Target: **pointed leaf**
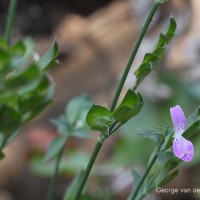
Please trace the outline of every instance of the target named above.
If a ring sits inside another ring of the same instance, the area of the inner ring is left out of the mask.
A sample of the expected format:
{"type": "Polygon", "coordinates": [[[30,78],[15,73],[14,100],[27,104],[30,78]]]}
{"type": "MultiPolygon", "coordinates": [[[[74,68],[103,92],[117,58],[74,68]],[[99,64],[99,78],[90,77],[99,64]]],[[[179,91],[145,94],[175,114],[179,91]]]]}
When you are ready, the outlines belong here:
{"type": "Polygon", "coordinates": [[[199,117],[200,115],[200,107],[197,107],[195,111],[188,117],[187,118],[187,127],[189,127],[199,119],[200,119],[199,117]]]}
{"type": "Polygon", "coordinates": [[[162,142],[164,136],[160,133],[155,130],[147,129],[140,129],[139,131],[139,135],[141,135],[145,137],[147,137],[153,141],[156,143],[154,144],[160,144],[160,142],[162,142]]]}
{"type": "Polygon", "coordinates": [[[175,33],[176,29],[176,23],[173,17],[170,18],[169,26],[165,34],[163,33],[161,33],[158,41],[152,53],[147,53],[144,57],[142,64],[139,67],[134,73],[136,76],[136,85],[139,85],[144,78],[155,68],[164,55],[166,50],[166,48],[169,43],[172,39],[175,33]]]}
{"type": "Polygon", "coordinates": [[[67,138],[68,137],[57,137],[55,138],[54,138],[52,142],[51,142],[47,152],[43,160],[43,162],[45,162],[49,161],[49,160],[54,158],[64,146],[66,144],[67,138]]]}
{"type": "Polygon", "coordinates": [[[160,182],[159,186],[161,187],[172,181],[178,174],[178,169],[168,175],[160,182]]]}
{"type": "Polygon", "coordinates": [[[80,138],[90,138],[92,136],[90,132],[88,131],[90,130],[82,129],[77,129],[79,130],[75,130],[73,133],[73,136],[80,138]]]}
{"type": "Polygon", "coordinates": [[[6,105],[2,105],[1,107],[0,105],[0,132],[8,136],[9,135],[13,134],[21,125],[21,115],[17,111],[10,107],[6,105]]]}
{"type": "Polygon", "coordinates": [[[83,95],[78,96],[72,99],[68,104],[66,108],[66,117],[69,123],[74,126],[76,125],[78,121],[82,121],[83,124],[85,124],[85,119],[88,112],[91,107],[92,103],[88,95],[83,94],[83,95]]]}
{"type": "Polygon", "coordinates": [[[133,183],[131,192],[128,198],[128,200],[131,200],[136,188],[137,188],[138,185],[141,179],[141,177],[139,173],[135,171],[132,171],[132,173],[134,181],[133,183]]]}
{"type": "Polygon", "coordinates": [[[168,40],[168,44],[174,36],[175,35],[176,27],[177,27],[175,19],[171,16],[170,19],[170,23],[167,31],[166,34],[168,40]]]}
{"type": "Polygon", "coordinates": [[[72,200],[74,199],[78,188],[81,181],[82,175],[83,177],[83,172],[80,173],[75,177],[70,185],[67,190],[64,196],[63,200],[72,200]]]}
{"type": "Polygon", "coordinates": [[[55,126],[56,126],[57,132],[60,134],[64,136],[70,135],[70,130],[69,125],[66,118],[64,116],[60,116],[60,117],[55,119],[51,119],[51,123],[55,126]]]}
{"type": "Polygon", "coordinates": [[[185,138],[190,138],[194,135],[199,133],[200,131],[200,121],[199,120],[195,122],[191,125],[191,126],[186,129],[186,130],[183,134],[185,138]]]}
{"type": "Polygon", "coordinates": [[[58,51],[58,45],[56,41],[53,42],[53,43],[46,53],[41,57],[40,58],[37,63],[37,64],[40,68],[41,69],[43,70],[46,69],[47,66],[57,57],[59,49],[58,51]]]}
{"type": "Polygon", "coordinates": [[[165,139],[164,143],[163,144],[163,150],[165,150],[171,147],[174,137],[174,133],[172,132],[166,136],[165,139]]]}
{"type": "Polygon", "coordinates": [[[12,52],[17,55],[22,56],[24,55],[26,51],[26,47],[23,42],[24,41],[19,41],[15,44],[14,45],[11,49],[12,52]]]}
{"type": "Polygon", "coordinates": [[[165,164],[166,163],[174,157],[173,153],[170,151],[167,151],[163,152],[159,152],[158,155],[158,161],[163,164],[165,164]]]}

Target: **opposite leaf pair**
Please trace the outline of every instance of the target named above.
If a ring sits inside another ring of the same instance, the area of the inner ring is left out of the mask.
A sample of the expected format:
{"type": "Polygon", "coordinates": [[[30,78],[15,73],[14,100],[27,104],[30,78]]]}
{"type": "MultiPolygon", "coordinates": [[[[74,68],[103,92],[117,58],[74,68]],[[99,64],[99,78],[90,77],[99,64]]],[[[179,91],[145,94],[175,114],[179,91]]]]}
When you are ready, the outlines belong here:
{"type": "Polygon", "coordinates": [[[119,125],[119,126],[125,123],[130,119],[138,114],[143,106],[143,100],[140,94],[135,92],[131,90],[128,90],[124,98],[119,106],[112,112],[108,109],[102,106],[98,105],[93,105],[90,109],[87,115],[86,120],[87,123],[89,127],[93,130],[99,131],[104,134],[111,134],[112,130],[111,130],[115,125],[119,125]]]}

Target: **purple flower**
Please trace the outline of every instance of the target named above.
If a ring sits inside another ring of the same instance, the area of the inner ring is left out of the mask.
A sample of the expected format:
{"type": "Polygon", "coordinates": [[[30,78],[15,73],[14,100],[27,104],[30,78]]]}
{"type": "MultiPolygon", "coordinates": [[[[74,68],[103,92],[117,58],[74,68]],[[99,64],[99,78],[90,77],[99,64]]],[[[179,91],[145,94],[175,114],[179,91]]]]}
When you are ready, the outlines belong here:
{"type": "Polygon", "coordinates": [[[186,119],[184,113],[179,105],[174,106],[176,107],[170,108],[170,112],[174,128],[175,136],[174,140],[173,141],[173,149],[175,156],[176,156],[182,160],[188,162],[190,162],[192,159],[194,154],[194,150],[193,145],[190,141],[185,139],[182,135],[183,133],[186,129],[186,119]]]}

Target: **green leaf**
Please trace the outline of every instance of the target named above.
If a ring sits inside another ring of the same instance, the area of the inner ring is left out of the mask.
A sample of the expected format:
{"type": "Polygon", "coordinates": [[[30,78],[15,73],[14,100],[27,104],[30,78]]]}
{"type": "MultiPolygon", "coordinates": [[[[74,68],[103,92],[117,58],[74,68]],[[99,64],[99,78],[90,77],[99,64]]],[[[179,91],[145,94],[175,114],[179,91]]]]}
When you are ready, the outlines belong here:
{"type": "Polygon", "coordinates": [[[163,150],[165,150],[169,148],[170,147],[171,147],[174,137],[174,133],[172,132],[166,136],[165,139],[165,140],[162,146],[163,146],[163,150]]]}
{"type": "MultiPolygon", "coordinates": [[[[11,136],[7,138],[6,145],[9,145],[12,141],[13,143],[13,140],[17,137],[20,132],[20,126],[19,129],[16,130],[11,136]]],[[[1,140],[1,139],[0,138],[0,140],[1,140]]]]}
{"type": "Polygon", "coordinates": [[[75,126],[79,120],[79,123],[83,123],[84,126],[85,122],[85,119],[88,112],[91,107],[92,103],[88,95],[82,94],[84,95],[81,95],[72,99],[68,104],[66,108],[66,117],[69,123],[73,126],[75,126]]]}
{"type": "Polygon", "coordinates": [[[172,172],[168,175],[160,182],[158,186],[162,187],[163,186],[164,186],[175,178],[178,174],[178,169],[172,172]]]}
{"type": "Polygon", "coordinates": [[[83,177],[83,172],[80,173],[74,178],[69,187],[68,187],[63,199],[64,200],[72,200],[74,199],[78,188],[81,181],[82,175],[83,177]]]}
{"type": "Polygon", "coordinates": [[[2,38],[0,36],[0,49],[8,49],[8,45],[6,41],[2,38]]]}
{"type": "MultiPolygon", "coordinates": [[[[41,113],[52,100],[53,92],[53,88],[47,78],[46,75],[39,67],[35,62],[34,57],[35,52],[34,48],[34,44],[32,40],[28,39],[23,40],[19,41],[10,48],[5,44],[4,40],[0,38],[0,89],[1,93],[0,98],[0,115],[1,119],[0,126],[0,131],[7,137],[4,139],[6,146],[17,134],[17,132],[24,123],[29,120],[41,113]]],[[[54,59],[50,59],[50,63],[53,64],[55,56],[57,55],[56,50],[56,44],[54,50],[52,57],[54,59]]],[[[50,50],[49,53],[50,56],[50,50]]]]}
{"type": "Polygon", "coordinates": [[[26,50],[26,46],[25,46],[23,41],[19,41],[15,44],[14,45],[11,49],[11,51],[15,54],[19,56],[23,56],[25,54],[26,50]]]}
{"type": "Polygon", "coordinates": [[[64,136],[70,135],[69,125],[66,118],[64,116],[60,116],[60,117],[56,119],[52,119],[51,121],[56,127],[58,133],[64,136]]]}
{"type": "Polygon", "coordinates": [[[93,105],[90,109],[87,115],[86,120],[87,123],[89,127],[93,130],[100,131],[104,133],[107,131],[114,121],[114,120],[110,111],[106,108],[102,106],[98,105],[93,105]]]}
{"type": "Polygon", "coordinates": [[[73,136],[83,138],[87,138],[91,136],[91,134],[90,134],[87,126],[86,125],[86,116],[92,104],[90,98],[86,95],[81,95],[79,96],[74,98],[70,101],[66,107],[64,116],[61,116],[57,119],[53,119],[52,122],[57,128],[57,130],[61,135],[65,136],[65,135],[69,136],[73,136]]]}
{"type": "Polygon", "coordinates": [[[195,111],[188,117],[187,118],[187,126],[189,127],[195,123],[199,118],[200,114],[200,107],[197,107],[195,111]]]}
{"type": "Polygon", "coordinates": [[[23,40],[24,44],[26,48],[26,51],[24,56],[28,61],[31,57],[32,60],[34,53],[35,55],[35,46],[34,41],[30,38],[25,38],[25,40],[23,40]]]}
{"type": "Polygon", "coordinates": [[[163,152],[159,152],[158,155],[158,161],[163,164],[165,164],[166,163],[174,157],[173,153],[170,151],[167,151],[163,152]]]}
{"type": "Polygon", "coordinates": [[[46,69],[57,56],[59,51],[57,42],[55,40],[53,43],[46,53],[41,57],[40,58],[37,63],[37,64],[40,68],[41,69],[43,70],[46,69]]]}
{"type": "Polygon", "coordinates": [[[118,107],[112,114],[115,121],[116,122],[120,122],[122,124],[126,122],[134,116],[138,114],[142,108],[143,106],[143,100],[140,94],[138,93],[133,92],[132,90],[128,90],[128,91],[125,96],[122,102],[118,107]]]}
{"type": "Polygon", "coordinates": [[[0,108],[0,132],[8,136],[9,136],[15,132],[21,125],[21,115],[16,111],[12,108],[6,105],[1,105],[0,108]]]}
{"type": "Polygon", "coordinates": [[[177,167],[180,163],[181,161],[174,156],[174,158],[170,160],[165,164],[165,168],[168,169],[169,172],[174,170],[176,167],[177,169],[177,167]]]}
{"type": "Polygon", "coordinates": [[[91,132],[90,134],[89,130],[83,129],[77,129],[79,130],[74,130],[73,135],[74,137],[83,138],[90,138],[91,136],[91,132]]]}
{"type": "Polygon", "coordinates": [[[168,29],[166,33],[167,41],[169,43],[171,41],[175,34],[177,26],[176,23],[175,19],[171,16],[170,19],[170,23],[168,29]]]}
{"type": "Polygon", "coordinates": [[[67,141],[67,138],[65,137],[66,138],[62,137],[56,137],[55,140],[54,138],[52,142],[51,142],[47,152],[43,160],[43,162],[45,162],[49,161],[49,160],[54,158],[60,151],[63,148],[67,141]]]}
{"type": "Polygon", "coordinates": [[[135,190],[137,187],[141,179],[141,177],[139,173],[135,171],[132,171],[133,178],[134,180],[131,192],[128,198],[128,200],[131,200],[133,193],[134,195],[135,190]]]}
{"type": "Polygon", "coordinates": [[[159,37],[159,39],[154,50],[155,51],[157,49],[161,48],[165,48],[168,40],[167,41],[167,36],[163,33],[161,33],[159,37]]]}
{"type": "MultiPolygon", "coordinates": [[[[59,169],[59,173],[67,175],[74,175],[75,172],[80,171],[87,166],[90,156],[88,152],[80,151],[71,151],[73,152],[68,151],[66,152],[64,152],[64,156],[62,158],[60,162],[59,169]]],[[[55,170],[56,158],[52,159],[51,160],[47,162],[43,162],[43,160],[42,156],[38,154],[34,154],[31,158],[29,164],[30,164],[30,168],[36,175],[44,177],[52,177],[54,173],[55,170]]]]}
{"type": "Polygon", "coordinates": [[[0,144],[1,148],[3,144],[5,140],[5,138],[6,138],[4,134],[0,132],[0,144]]]}
{"type": "Polygon", "coordinates": [[[169,27],[168,28],[165,34],[163,33],[161,33],[158,41],[152,53],[147,53],[144,57],[142,64],[139,67],[134,73],[136,76],[136,85],[139,85],[142,81],[157,65],[164,55],[166,50],[166,48],[169,43],[172,39],[175,34],[176,28],[176,23],[173,17],[170,17],[169,27]]]}
{"type": "Polygon", "coordinates": [[[171,130],[169,125],[168,124],[164,132],[164,135],[167,136],[173,131],[171,130]]]}
{"type": "Polygon", "coordinates": [[[200,121],[199,120],[195,122],[188,128],[186,130],[183,134],[185,138],[190,138],[196,134],[198,134],[200,131],[200,121]]]}
{"type": "Polygon", "coordinates": [[[34,65],[30,65],[32,66],[28,66],[24,71],[13,71],[12,74],[7,77],[5,81],[5,87],[9,89],[17,89],[17,88],[33,84],[33,82],[39,78],[40,76],[41,75],[39,69],[34,65]]]}
{"type": "Polygon", "coordinates": [[[52,60],[45,68],[45,70],[49,70],[54,67],[58,65],[59,64],[60,64],[59,60],[52,60]]]}
{"type": "Polygon", "coordinates": [[[4,50],[0,49],[0,70],[5,69],[6,66],[7,68],[7,66],[10,61],[10,56],[8,52],[4,50]]]}
{"type": "Polygon", "coordinates": [[[164,138],[163,134],[160,133],[155,130],[147,129],[140,129],[139,131],[139,135],[141,135],[145,137],[147,137],[153,141],[156,143],[154,144],[158,144],[157,145],[161,143],[159,142],[162,142],[164,138]]]}
{"type": "Polygon", "coordinates": [[[23,115],[23,120],[24,122],[32,119],[38,115],[52,102],[53,94],[53,90],[54,90],[53,86],[51,87],[49,87],[48,90],[45,95],[41,94],[39,94],[35,92],[35,95],[33,92],[27,95],[21,96],[19,99],[19,103],[18,101],[20,111],[23,115]],[[30,106],[31,104],[31,108],[30,106]]]}

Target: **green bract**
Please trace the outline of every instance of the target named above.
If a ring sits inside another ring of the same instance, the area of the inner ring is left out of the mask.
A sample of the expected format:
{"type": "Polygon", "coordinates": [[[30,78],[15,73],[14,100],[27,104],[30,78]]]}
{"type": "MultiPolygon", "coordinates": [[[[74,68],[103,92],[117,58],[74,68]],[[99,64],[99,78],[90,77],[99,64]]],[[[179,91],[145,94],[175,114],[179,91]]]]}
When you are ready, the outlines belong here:
{"type": "Polygon", "coordinates": [[[112,113],[106,108],[102,106],[98,105],[93,105],[89,111],[86,118],[86,121],[89,127],[93,130],[99,131],[103,133],[108,132],[110,127],[114,121],[113,116],[112,118],[112,113]]]}
{"type": "Polygon", "coordinates": [[[128,91],[125,96],[122,102],[112,114],[115,121],[116,122],[120,122],[122,124],[126,122],[134,116],[138,114],[142,108],[144,103],[143,104],[143,100],[140,94],[138,93],[133,92],[132,90],[128,90],[128,91]]]}
{"type": "Polygon", "coordinates": [[[176,23],[173,17],[170,18],[169,26],[165,34],[163,33],[160,34],[160,37],[152,53],[149,53],[145,54],[142,64],[139,67],[134,73],[136,76],[136,85],[140,84],[145,77],[155,68],[163,56],[166,50],[167,46],[170,42],[175,34],[176,28],[176,23]]]}
{"type": "Polygon", "coordinates": [[[117,124],[121,125],[125,123],[130,119],[135,116],[139,113],[143,106],[143,100],[140,94],[136,93],[129,89],[121,103],[111,114],[110,110],[102,106],[98,105],[93,105],[89,111],[86,118],[87,123],[89,127],[93,130],[99,131],[103,133],[109,133],[111,127],[117,124]]]}
{"type": "Polygon", "coordinates": [[[54,87],[50,82],[44,70],[48,67],[50,63],[54,62],[56,57],[58,53],[58,48],[54,47],[58,45],[55,42],[53,45],[47,52],[53,52],[53,56],[49,54],[44,54],[37,62],[34,58],[36,54],[34,47],[33,41],[29,39],[22,40],[15,43],[12,47],[8,47],[5,41],[0,37],[0,116],[1,114],[0,131],[4,137],[1,145],[1,149],[3,148],[10,137],[15,134],[18,129],[26,122],[30,120],[40,114],[52,100],[53,95],[54,87]],[[42,60],[46,60],[46,63],[40,61],[42,60]]]}

